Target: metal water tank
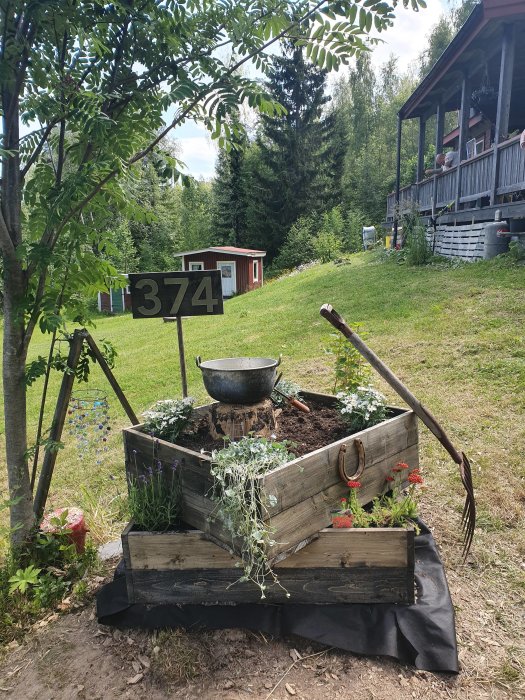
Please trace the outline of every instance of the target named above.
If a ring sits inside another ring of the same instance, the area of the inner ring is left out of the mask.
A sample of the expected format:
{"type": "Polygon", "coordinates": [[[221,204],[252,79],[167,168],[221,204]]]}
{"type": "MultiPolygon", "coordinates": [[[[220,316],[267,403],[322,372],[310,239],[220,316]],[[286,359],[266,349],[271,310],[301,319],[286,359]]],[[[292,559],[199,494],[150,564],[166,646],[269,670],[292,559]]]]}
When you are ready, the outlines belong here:
{"type": "Polygon", "coordinates": [[[509,227],[507,221],[495,221],[486,224],[484,228],[485,235],[484,250],[483,258],[486,260],[491,259],[503,253],[507,252],[509,245],[509,227]]]}

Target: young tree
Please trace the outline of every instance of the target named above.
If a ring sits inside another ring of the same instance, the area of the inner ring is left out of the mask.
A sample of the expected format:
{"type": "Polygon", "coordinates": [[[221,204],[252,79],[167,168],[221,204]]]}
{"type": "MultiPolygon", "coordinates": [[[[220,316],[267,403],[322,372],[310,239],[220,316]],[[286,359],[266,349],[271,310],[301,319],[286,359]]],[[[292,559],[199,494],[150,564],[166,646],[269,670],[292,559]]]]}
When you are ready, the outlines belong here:
{"type": "MultiPolygon", "coordinates": [[[[126,0],[49,0],[45,2],[14,0],[0,6],[1,106],[2,111],[0,241],[3,263],[4,307],[3,378],[7,467],[14,543],[23,542],[34,523],[27,455],[25,364],[29,345],[37,323],[43,331],[51,331],[64,324],[61,312],[80,284],[95,285],[114,270],[91,252],[104,244],[101,222],[109,206],[125,208],[129,203],[118,179],[152,151],[169,131],[189,118],[202,119],[223,146],[229,138],[228,116],[242,101],[266,112],[280,109],[255,81],[238,75],[239,67],[249,61],[266,71],[272,44],[291,34],[304,42],[319,66],[335,67],[363,47],[363,37],[374,25],[382,31],[392,24],[395,2],[367,2],[366,7],[350,2],[270,0],[215,3],[190,0],[185,5],[171,0],[144,0],[139,4],[126,0]],[[164,128],[163,115],[170,106],[174,115],[164,128]],[[225,46],[231,59],[223,60],[225,46]]],[[[417,9],[423,0],[402,0],[417,9]]]]}

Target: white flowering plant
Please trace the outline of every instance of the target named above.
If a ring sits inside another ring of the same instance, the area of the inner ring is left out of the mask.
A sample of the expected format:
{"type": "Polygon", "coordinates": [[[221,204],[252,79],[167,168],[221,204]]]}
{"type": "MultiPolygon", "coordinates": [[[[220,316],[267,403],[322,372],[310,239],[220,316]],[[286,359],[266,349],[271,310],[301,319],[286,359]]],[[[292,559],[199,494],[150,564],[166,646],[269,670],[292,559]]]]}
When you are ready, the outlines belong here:
{"type": "Polygon", "coordinates": [[[261,476],[293,459],[294,455],[288,452],[288,442],[278,442],[256,437],[243,437],[238,441],[229,443],[224,449],[213,452],[211,474],[214,480],[214,487],[211,496],[217,505],[212,517],[219,517],[234,540],[240,541],[243,572],[240,581],[252,581],[260,588],[261,598],[265,598],[266,580],[280,585],[277,577],[268,564],[268,548],[275,544],[272,531],[264,520],[265,509],[276,504],[278,498],[271,493],[264,499],[258,487],[257,480],[261,476]]]}
{"type": "Polygon", "coordinates": [[[190,396],[179,400],[170,399],[158,401],[152,408],[142,414],[144,418],[143,431],[153,436],[173,443],[179,436],[190,422],[192,416],[194,399],[190,396]]]}
{"type": "Polygon", "coordinates": [[[356,390],[352,392],[339,392],[336,396],[339,403],[338,407],[341,416],[351,430],[355,432],[377,424],[385,420],[387,416],[387,409],[385,403],[386,399],[382,394],[370,386],[358,386],[356,390]]]}

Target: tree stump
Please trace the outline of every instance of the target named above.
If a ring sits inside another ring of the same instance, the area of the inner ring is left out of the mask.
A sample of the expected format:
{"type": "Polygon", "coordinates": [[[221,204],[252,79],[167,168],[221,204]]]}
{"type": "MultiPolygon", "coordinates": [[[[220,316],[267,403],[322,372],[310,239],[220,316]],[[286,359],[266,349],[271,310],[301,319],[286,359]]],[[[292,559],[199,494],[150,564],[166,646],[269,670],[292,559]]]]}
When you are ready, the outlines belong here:
{"type": "Polygon", "coordinates": [[[269,438],[277,429],[277,419],[282,410],[275,408],[270,398],[256,404],[248,405],[218,403],[212,404],[207,415],[207,419],[210,435],[215,441],[228,436],[233,440],[237,440],[244,436],[251,434],[261,437],[269,438]]]}

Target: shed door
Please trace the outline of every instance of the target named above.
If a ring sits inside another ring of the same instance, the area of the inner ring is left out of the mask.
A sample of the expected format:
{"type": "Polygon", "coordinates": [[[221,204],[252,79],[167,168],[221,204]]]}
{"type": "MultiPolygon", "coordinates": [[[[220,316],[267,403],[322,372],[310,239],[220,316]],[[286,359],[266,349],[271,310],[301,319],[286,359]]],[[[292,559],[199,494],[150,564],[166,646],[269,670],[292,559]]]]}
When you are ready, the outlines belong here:
{"type": "Polygon", "coordinates": [[[118,313],[124,310],[123,296],[123,292],[122,288],[116,289],[111,288],[111,311],[114,313],[118,313]]]}
{"type": "Polygon", "coordinates": [[[222,287],[223,297],[229,297],[236,293],[236,262],[217,262],[217,269],[221,270],[222,287]]]}

